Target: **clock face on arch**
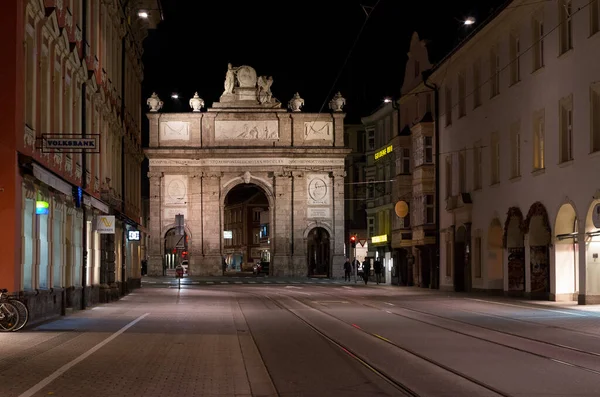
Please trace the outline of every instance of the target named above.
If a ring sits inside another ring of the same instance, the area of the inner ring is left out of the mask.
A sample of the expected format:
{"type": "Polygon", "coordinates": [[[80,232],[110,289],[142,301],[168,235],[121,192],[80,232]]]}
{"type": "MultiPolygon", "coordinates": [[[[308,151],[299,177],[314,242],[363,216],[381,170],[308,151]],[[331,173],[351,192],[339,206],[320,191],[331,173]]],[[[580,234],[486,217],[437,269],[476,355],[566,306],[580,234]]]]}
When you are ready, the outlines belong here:
{"type": "Polygon", "coordinates": [[[319,178],[315,178],[310,181],[309,186],[309,191],[308,191],[310,198],[316,202],[320,202],[325,201],[327,193],[327,184],[323,179],[319,178]]]}

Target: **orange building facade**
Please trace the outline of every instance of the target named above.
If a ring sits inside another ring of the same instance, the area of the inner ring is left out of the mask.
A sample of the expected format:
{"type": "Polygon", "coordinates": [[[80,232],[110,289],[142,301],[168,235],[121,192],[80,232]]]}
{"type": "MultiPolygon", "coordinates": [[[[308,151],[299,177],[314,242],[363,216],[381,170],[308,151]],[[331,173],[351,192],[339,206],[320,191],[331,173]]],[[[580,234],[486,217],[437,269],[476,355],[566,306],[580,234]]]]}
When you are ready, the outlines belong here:
{"type": "Polygon", "coordinates": [[[0,286],[25,297],[30,308],[32,321],[39,321],[96,303],[115,299],[140,284],[141,244],[144,232],[141,222],[141,163],[144,157],[141,147],[141,83],[143,78],[142,43],[148,28],[153,28],[160,19],[160,6],[157,1],[85,0],[7,0],[2,3],[1,24],[3,61],[0,65],[0,114],[0,127],[3,135],[0,141],[0,243],[0,286]],[[48,137],[80,142],[83,138],[94,139],[95,150],[48,148],[48,137]],[[97,226],[100,221],[108,222],[114,233],[101,234],[97,226]],[[139,20],[138,12],[143,9],[152,10],[148,19],[139,20]]]}

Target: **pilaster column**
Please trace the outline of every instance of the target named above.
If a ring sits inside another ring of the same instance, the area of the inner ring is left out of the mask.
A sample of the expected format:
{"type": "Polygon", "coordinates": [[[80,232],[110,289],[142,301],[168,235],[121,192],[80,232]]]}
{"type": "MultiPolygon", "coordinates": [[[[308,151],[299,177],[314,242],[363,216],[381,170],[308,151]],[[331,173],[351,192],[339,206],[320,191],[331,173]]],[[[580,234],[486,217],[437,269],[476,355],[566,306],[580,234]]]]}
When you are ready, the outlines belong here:
{"type": "Polygon", "coordinates": [[[274,178],[273,189],[274,196],[272,206],[270,209],[271,215],[271,225],[270,238],[273,240],[271,246],[273,247],[271,269],[271,275],[289,275],[292,264],[290,258],[292,248],[293,240],[298,232],[292,228],[292,221],[295,215],[295,210],[293,204],[294,197],[292,193],[292,172],[280,172],[275,174],[274,178]]]}
{"type": "Polygon", "coordinates": [[[344,147],[344,123],[345,113],[339,113],[333,112],[332,116],[334,120],[334,134],[335,139],[334,144],[335,147],[344,147]]]}
{"type": "Polygon", "coordinates": [[[200,274],[200,267],[202,263],[202,243],[203,239],[202,216],[202,203],[201,199],[202,189],[202,176],[201,172],[196,172],[188,175],[188,218],[184,221],[191,234],[188,241],[189,263],[189,275],[195,275],[200,274]]]}
{"type": "Polygon", "coordinates": [[[202,263],[199,270],[201,275],[218,275],[222,274],[221,261],[222,261],[221,252],[221,230],[222,230],[220,205],[221,197],[221,172],[203,172],[201,185],[202,185],[201,203],[202,207],[202,263]]]}
{"type": "Polygon", "coordinates": [[[331,268],[331,276],[334,278],[343,277],[344,274],[343,265],[345,261],[344,254],[344,244],[345,240],[344,235],[345,230],[344,225],[344,179],[347,173],[342,169],[338,169],[330,173],[332,189],[332,226],[333,234],[331,237],[332,259],[331,268]]]}
{"type": "Polygon", "coordinates": [[[525,234],[524,239],[524,256],[525,278],[525,292],[527,295],[531,293],[531,262],[530,253],[529,234],[525,234]]]}
{"type": "Polygon", "coordinates": [[[147,248],[148,256],[148,275],[153,276],[159,276],[163,275],[163,255],[161,242],[162,238],[161,234],[162,214],[161,202],[162,196],[161,186],[163,176],[163,172],[149,172],[148,175],[150,181],[149,188],[149,209],[150,219],[148,223],[148,227],[150,235],[150,242],[147,248]]]}
{"type": "Polygon", "coordinates": [[[307,253],[307,243],[304,234],[308,224],[306,210],[308,200],[306,182],[306,178],[304,172],[294,171],[291,174],[292,209],[291,210],[293,234],[291,248],[292,263],[289,270],[290,275],[293,271],[298,275],[306,276],[308,272],[307,253]]]}
{"type": "Polygon", "coordinates": [[[578,239],[578,271],[579,269],[578,276],[579,285],[578,292],[578,304],[583,305],[587,304],[586,300],[587,292],[587,251],[585,241],[586,236],[584,229],[583,231],[579,231],[577,239],[578,239]]]}

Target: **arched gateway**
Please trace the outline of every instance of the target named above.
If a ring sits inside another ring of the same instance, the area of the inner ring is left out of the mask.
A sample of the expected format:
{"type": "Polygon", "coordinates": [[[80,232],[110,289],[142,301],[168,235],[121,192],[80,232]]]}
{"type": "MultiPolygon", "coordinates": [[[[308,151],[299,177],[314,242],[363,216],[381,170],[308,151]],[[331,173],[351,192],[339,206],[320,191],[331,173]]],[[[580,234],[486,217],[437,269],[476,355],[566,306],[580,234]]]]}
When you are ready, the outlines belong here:
{"type": "Polygon", "coordinates": [[[332,113],[310,114],[300,112],[301,99],[297,94],[290,102],[289,111],[281,108],[281,103],[271,94],[272,77],[258,77],[251,66],[229,67],[226,73],[225,92],[206,112],[200,110],[204,103],[197,95],[189,101],[193,111],[186,113],[159,113],[162,104],[154,94],[149,100],[150,141],[146,152],[150,167],[150,236],[148,275],[163,275],[165,255],[164,235],[177,224],[175,215],[183,215],[184,227],[175,229],[195,237],[186,249],[190,275],[221,275],[225,271],[250,271],[252,264],[260,261],[266,264],[271,275],[304,277],[312,272],[338,277],[342,275],[344,236],[344,158],[350,151],[344,147],[342,100],[331,100],[332,113]],[[308,244],[305,231],[315,225],[328,232],[326,238],[319,238],[319,267],[313,269],[308,258],[314,256],[314,244],[308,244]]]}

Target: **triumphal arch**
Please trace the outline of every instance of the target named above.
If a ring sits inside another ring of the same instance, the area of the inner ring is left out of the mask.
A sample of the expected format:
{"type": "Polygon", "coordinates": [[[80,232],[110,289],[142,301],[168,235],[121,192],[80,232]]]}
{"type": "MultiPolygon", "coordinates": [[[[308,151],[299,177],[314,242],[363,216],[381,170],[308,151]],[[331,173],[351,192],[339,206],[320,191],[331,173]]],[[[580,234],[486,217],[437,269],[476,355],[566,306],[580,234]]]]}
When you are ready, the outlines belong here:
{"type": "Polygon", "coordinates": [[[344,146],[344,99],[339,93],[331,99],[328,113],[302,113],[303,100],[298,93],[292,97],[286,109],[272,94],[273,77],[259,76],[251,66],[227,66],[223,95],[210,108],[204,109],[204,102],[197,94],[189,100],[191,111],[186,113],[161,113],[162,103],[155,94],[148,99],[150,128],[149,146],[145,152],[149,159],[150,203],[148,275],[166,275],[174,264],[185,263],[189,274],[201,276],[220,275],[227,271],[246,271],[250,263],[264,261],[269,275],[301,277],[309,276],[338,277],[343,274],[344,252],[344,160],[349,151],[344,146]],[[268,253],[263,259],[258,258],[260,253],[268,253]]]}

